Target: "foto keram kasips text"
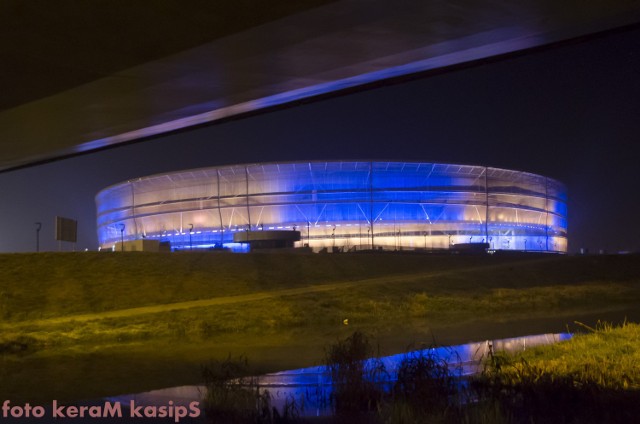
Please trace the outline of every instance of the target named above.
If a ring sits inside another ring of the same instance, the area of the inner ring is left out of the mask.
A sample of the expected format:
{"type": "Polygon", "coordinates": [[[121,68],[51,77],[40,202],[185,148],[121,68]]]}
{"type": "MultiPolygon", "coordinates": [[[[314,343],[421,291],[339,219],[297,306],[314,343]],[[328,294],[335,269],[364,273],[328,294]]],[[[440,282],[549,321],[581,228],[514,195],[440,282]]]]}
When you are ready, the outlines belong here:
{"type": "Polygon", "coordinates": [[[53,400],[50,410],[41,405],[32,405],[28,403],[12,405],[11,400],[4,400],[1,413],[2,418],[78,418],[121,418],[127,416],[133,418],[173,418],[177,424],[184,417],[196,418],[200,416],[199,402],[193,400],[188,406],[176,405],[172,400],[165,405],[138,405],[134,399],[126,403],[117,401],[111,402],[105,401],[103,405],[81,406],[59,404],[58,400],[53,400]]]}

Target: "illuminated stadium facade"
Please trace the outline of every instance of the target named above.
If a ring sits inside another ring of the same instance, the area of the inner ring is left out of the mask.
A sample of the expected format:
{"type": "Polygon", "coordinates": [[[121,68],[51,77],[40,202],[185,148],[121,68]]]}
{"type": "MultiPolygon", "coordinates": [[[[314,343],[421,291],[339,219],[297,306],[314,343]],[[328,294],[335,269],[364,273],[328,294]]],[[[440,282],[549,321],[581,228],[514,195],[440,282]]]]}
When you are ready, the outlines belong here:
{"type": "Polygon", "coordinates": [[[299,232],[295,247],[308,246],[314,250],[411,249],[439,250],[469,244],[487,243],[491,250],[567,252],[567,226],[566,189],[561,182],[536,174],[482,166],[410,162],[330,161],[313,162],[248,164],[197,169],[145,177],[118,184],[102,190],[96,197],[98,235],[101,248],[111,250],[118,242],[144,239],[166,242],[175,250],[229,247],[235,250],[248,250],[247,244],[237,242],[254,238],[260,231],[265,236],[299,232]]]}

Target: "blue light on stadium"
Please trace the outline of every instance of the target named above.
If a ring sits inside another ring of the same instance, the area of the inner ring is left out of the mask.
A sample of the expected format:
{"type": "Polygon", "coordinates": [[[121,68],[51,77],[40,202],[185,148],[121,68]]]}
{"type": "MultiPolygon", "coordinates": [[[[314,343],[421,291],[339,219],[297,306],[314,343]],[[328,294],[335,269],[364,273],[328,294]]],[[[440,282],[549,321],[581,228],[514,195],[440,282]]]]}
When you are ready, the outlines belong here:
{"type": "Polygon", "coordinates": [[[247,164],[189,170],[145,177],[117,184],[101,191],[96,197],[99,246],[109,248],[120,241],[119,224],[125,224],[125,241],[147,238],[170,242],[172,249],[204,248],[225,246],[246,252],[246,247],[233,242],[243,232],[299,230],[301,239],[294,244],[299,247],[307,245],[315,251],[326,249],[350,250],[379,249],[391,250],[448,249],[453,245],[469,243],[487,243],[492,250],[544,251],[567,252],[567,199],[564,185],[553,179],[531,173],[481,166],[410,162],[320,161],[313,162],[247,164]]]}

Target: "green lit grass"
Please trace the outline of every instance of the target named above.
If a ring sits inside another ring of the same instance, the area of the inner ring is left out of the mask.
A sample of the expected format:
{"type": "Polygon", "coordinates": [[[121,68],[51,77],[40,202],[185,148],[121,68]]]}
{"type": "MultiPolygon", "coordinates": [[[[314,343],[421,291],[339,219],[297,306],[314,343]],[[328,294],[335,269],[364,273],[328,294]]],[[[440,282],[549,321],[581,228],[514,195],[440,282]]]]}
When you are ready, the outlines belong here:
{"type": "MultiPolygon", "coordinates": [[[[569,257],[547,256],[519,257],[465,257],[398,254],[312,255],[307,254],[237,255],[196,252],[179,254],[100,253],[0,255],[0,397],[15,399],[76,399],[197,382],[199,365],[211,357],[226,357],[228,353],[244,354],[260,369],[273,370],[314,364],[321,360],[323,346],[356,329],[395,339],[394,351],[414,341],[417,333],[448,326],[473,329],[480,322],[517,322],[521,319],[563,317],[557,321],[570,322],[574,316],[631,308],[640,300],[640,261],[633,257],[569,257]],[[190,301],[218,302],[207,306],[191,306],[190,301]],[[235,298],[260,293],[261,299],[235,298]],[[289,290],[308,287],[293,294],[289,290]]],[[[489,334],[477,334],[476,338],[493,337],[489,334]]]]}
{"type": "Polygon", "coordinates": [[[491,359],[485,372],[476,378],[472,386],[479,401],[463,410],[470,421],[517,423],[612,423],[635,422],[640,409],[640,325],[626,323],[618,327],[600,323],[588,333],[575,336],[572,340],[554,345],[538,347],[516,355],[499,355],[491,359]],[[487,421],[487,415],[493,418],[487,421]]]}
{"type": "MultiPolygon", "coordinates": [[[[426,264],[422,257],[406,255],[385,255],[381,262],[378,255],[339,255],[269,254],[241,255],[205,252],[163,254],[138,252],[122,254],[83,252],[74,253],[10,254],[0,255],[0,318],[6,321],[17,321],[105,311],[151,305],[235,295],[315,284],[420,272],[427,270],[450,269],[457,258],[446,258],[426,264]]],[[[469,265],[479,262],[477,258],[471,258],[469,265]]]]}
{"type": "Polygon", "coordinates": [[[533,349],[509,358],[508,366],[502,366],[501,377],[504,382],[514,386],[530,376],[535,375],[540,379],[551,378],[551,376],[559,381],[566,379],[572,380],[576,386],[593,385],[601,389],[622,390],[640,390],[640,324],[626,323],[620,327],[607,324],[599,324],[594,328],[582,329],[588,333],[578,335],[567,342],[533,349]]]}
{"type": "Polygon", "coordinates": [[[415,283],[397,283],[391,286],[375,282],[362,284],[368,287],[340,289],[317,293],[278,297],[262,300],[150,313],[142,313],[119,318],[81,319],[61,323],[44,321],[4,324],[2,340],[27,335],[50,347],[80,344],[119,343],[126,341],[179,338],[193,341],[226,334],[267,335],[285,330],[333,327],[340,325],[345,318],[353,325],[372,328],[390,328],[402,323],[420,319],[436,324],[463,323],[481,318],[502,321],[521,318],[578,312],[589,309],[605,309],[613,305],[628,305],[640,301],[640,290],[628,285],[607,283],[592,283],[584,285],[536,287],[517,289],[494,289],[481,292],[438,290],[413,294],[415,283]]]}

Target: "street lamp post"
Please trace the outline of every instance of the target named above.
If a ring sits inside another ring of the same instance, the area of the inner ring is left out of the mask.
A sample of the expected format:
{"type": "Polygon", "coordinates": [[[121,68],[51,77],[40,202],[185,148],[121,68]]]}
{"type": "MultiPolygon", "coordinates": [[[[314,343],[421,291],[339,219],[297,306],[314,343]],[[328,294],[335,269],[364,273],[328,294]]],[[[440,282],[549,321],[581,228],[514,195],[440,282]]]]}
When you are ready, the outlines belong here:
{"type": "Polygon", "coordinates": [[[39,234],[42,226],[41,222],[37,222],[35,223],[36,227],[36,252],[39,252],[39,234]]]}
{"type": "Polygon", "coordinates": [[[120,230],[121,234],[121,251],[124,252],[124,236],[125,224],[121,223],[117,225],[118,226],[120,230]]]}

